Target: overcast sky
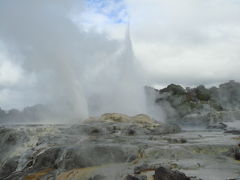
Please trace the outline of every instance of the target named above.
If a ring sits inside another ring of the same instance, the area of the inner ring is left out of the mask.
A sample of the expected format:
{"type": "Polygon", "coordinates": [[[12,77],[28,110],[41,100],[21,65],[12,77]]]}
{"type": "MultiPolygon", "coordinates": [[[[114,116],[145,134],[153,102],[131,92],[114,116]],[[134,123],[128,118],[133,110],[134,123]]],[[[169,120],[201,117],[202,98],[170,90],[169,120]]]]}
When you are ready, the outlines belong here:
{"type": "MultiPolygon", "coordinates": [[[[34,88],[37,88],[38,80],[36,67],[29,66],[25,66],[23,61],[25,54],[19,53],[20,49],[8,42],[18,42],[18,47],[23,42],[27,42],[28,51],[32,47],[31,43],[36,44],[37,38],[32,41],[21,41],[17,35],[21,30],[25,32],[24,26],[31,28],[27,33],[32,33],[32,26],[41,27],[38,23],[38,20],[47,20],[48,16],[35,20],[31,19],[33,13],[42,2],[45,9],[49,6],[51,11],[48,15],[55,14],[55,18],[61,23],[61,15],[65,16],[74,23],[81,33],[87,32],[90,40],[89,47],[90,48],[101,41],[104,45],[99,45],[98,51],[94,50],[99,54],[109,54],[109,59],[117,51],[118,43],[124,41],[127,27],[130,26],[130,32],[134,53],[142,68],[142,73],[145,77],[147,85],[153,85],[162,86],[172,83],[177,83],[186,86],[192,86],[200,84],[204,84],[208,86],[218,84],[230,80],[240,80],[240,2],[236,0],[133,0],[92,0],[80,1],[76,5],[76,1],[72,0],[67,3],[62,3],[65,1],[59,1],[59,3],[43,0],[36,3],[30,3],[26,0],[17,3],[18,0],[2,0],[0,3],[0,28],[4,30],[0,30],[0,106],[5,108],[20,107],[38,102],[39,98],[32,92],[34,88]],[[12,14],[23,11],[25,8],[25,12],[15,20],[12,14]],[[17,29],[9,31],[5,26],[17,29]],[[21,27],[19,31],[17,27],[21,27]]],[[[37,64],[44,67],[46,64],[37,64]]],[[[68,25],[64,20],[62,24],[68,25]]],[[[55,27],[61,29],[61,25],[55,27]]],[[[35,37],[33,33],[30,37],[35,37]]],[[[45,41],[41,39],[41,44],[45,41]]],[[[71,44],[71,42],[66,42],[66,44],[71,44]]],[[[75,38],[71,37],[69,41],[75,38]]]]}

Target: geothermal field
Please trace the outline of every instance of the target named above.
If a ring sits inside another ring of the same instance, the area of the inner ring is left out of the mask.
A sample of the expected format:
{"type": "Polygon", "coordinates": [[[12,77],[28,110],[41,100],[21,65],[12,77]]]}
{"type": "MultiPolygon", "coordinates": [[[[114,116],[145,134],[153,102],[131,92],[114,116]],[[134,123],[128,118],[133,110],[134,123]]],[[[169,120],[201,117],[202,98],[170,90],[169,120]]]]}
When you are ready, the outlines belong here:
{"type": "Polygon", "coordinates": [[[41,122],[39,116],[47,110],[40,106],[30,107],[18,113],[12,111],[0,113],[2,118],[0,131],[1,153],[0,158],[1,166],[0,175],[1,179],[11,180],[15,179],[64,180],[166,180],[203,180],[238,179],[240,175],[239,165],[240,161],[240,111],[236,108],[240,106],[240,83],[231,81],[216,88],[208,89],[202,86],[186,90],[178,85],[170,85],[166,88],[159,90],[147,87],[146,91],[150,101],[155,97],[155,105],[165,113],[165,122],[158,121],[147,115],[141,114],[130,116],[118,113],[107,113],[97,117],[91,117],[85,120],[70,124],[63,123],[59,124],[52,124],[45,121],[41,122]]]}
{"type": "Polygon", "coordinates": [[[240,52],[240,5],[239,0],[90,0],[0,0],[0,180],[240,180],[240,52]]]}

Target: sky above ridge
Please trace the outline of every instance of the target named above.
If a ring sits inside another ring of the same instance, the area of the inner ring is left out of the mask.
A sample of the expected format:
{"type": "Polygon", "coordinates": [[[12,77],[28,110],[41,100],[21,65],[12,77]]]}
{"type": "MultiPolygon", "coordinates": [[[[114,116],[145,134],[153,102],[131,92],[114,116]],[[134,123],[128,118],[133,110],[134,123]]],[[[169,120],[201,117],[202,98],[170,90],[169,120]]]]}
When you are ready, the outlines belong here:
{"type": "Polygon", "coordinates": [[[239,80],[238,68],[240,67],[239,55],[240,41],[240,5],[239,1],[233,0],[228,1],[222,0],[198,0],[194,1],[188,0],[181,1],[173,0],[162,0],[158,1],[154,0],[117,0],[113,1],[103,0],[87,0],[88,10],[84,15],[85,23],[85,27],[94,27],[100,31],[104,31],[116,38],[124,38],[125,25],[130,23],[130,30],[134,48],[134,52],[144,68],[150,75],[154,84],[166,85],[170,83],[178,83],[187,86],[202,84],[211,86],[229,80],[239,80]]]}
{"type": "MultiPolygon", "coordinates": [[[[35,37],[32,33],[37,30],[32,26],[44,27],[46,24],[51,26],[51,32],[54,31],[55,25],[51,22],[57,22],[58,28],[61,29],[61,24],[68,26],[65,16],[78,28],[80,33],[87,33],[84,39],[90,39],[91,43],[83,43],[85,51],[90,50],[94,46],[99,47],[96,55],[93,57],[97,58],[101,57],[112,58],[111,52],[115,52],[120,43],[124,41],[127,28],[129,25],[134,54],[145,77],[145,81],[147,85],[164,86],[171,83],[181,84],[184,86],[192,86],[203,84],[208,86],[215,85],[230,80],[240,81],[240,1],[236,0],[131,0],[84,0],[80,1],[72,0],[65,2],[61,0],[57,3],[44,0],[28,4],[28,0],[23,0],[22,3],[16,3],[18,0],[2,0],[0,6],[0,106],[7,108],[15,107],[20,108],[26,105],[30,105],[38,102],[39,98],[32,93],[32,88],[38,88],[37,84],[39,80],[36,71],[29,65],[25,67],[24,60],[24,54],[20,52],[12,42],[16,41],[27,44],[23,52],[29,52],[33,44],[40,39],[24,41],[17,35],[23,33],[30,34],[35,37]],[[42,17],[36,16],[37,20],[35,21],[30,17],[36,18],[32,9],[38,10],[39,4],[44,12],[48,13],[42,17]],[[15,31],[9,32],[9,28],[21,27],[15,31]],[[24,29],[23,26],[29,26],[29,30],[24,29]],[[48,23],[42,22],[42,20],[50,21],[48,23]],[[65,17],[62,23],[61,16],[65,17]],[[53,18],[48,20],[48,16],[53,18]],[[36,21],[43,24],[41,26],[36,21]],[[109,57],[105,54],[108,53],[109,57]]],[[[100,65],[93,68],[95,73],[100,70],[100,65]]],[[[85,68],[89,66],[85,63],[81,62],[85,68]]],[[[41,34],[47,33],[44,28],[41,34]]],[[[65,41],[74,39],[69,39],[65,36],[65,41]]],[[[91,66],[96,64],[95,60],[91,66]]],[[[72,33],[78,31],[74,29],[72,33]]]]}

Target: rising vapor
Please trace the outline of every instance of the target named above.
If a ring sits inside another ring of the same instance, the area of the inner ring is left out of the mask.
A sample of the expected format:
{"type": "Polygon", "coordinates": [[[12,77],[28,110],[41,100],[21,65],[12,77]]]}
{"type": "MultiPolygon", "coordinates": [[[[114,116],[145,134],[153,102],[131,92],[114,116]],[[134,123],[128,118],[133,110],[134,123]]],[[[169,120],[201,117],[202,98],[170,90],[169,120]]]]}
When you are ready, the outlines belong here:
{"type": "Polygon", "coordinates": [[[139,113],[145,113],[144,81],[140,73],[140,68],[134,56],[131,43],[129,28],[127,31],[125,40],[119,41],[109,39],[105,34],[92,31],[85,31],[83,27],[75,24],[71,19],[72,13],[80,13],[84,11],[84,1],[50,1],[46,0],[38,1],[25,0],[21,1],[13,0],[4,0],[0,8],[0,20],[1,24],[0,33],[0,39],[7,48],[9,52],[15,55],[14,61],[20,65],[27,74],[35,74],[36,78],[36,87],[30,92],[36,96],[38,101],[33,103],[43,103],[49,106],[49,108],[63,119],[84,119],[91,115],[97,115],[108,112],[114,112],[125,113],[131,115],[139,113]]]}

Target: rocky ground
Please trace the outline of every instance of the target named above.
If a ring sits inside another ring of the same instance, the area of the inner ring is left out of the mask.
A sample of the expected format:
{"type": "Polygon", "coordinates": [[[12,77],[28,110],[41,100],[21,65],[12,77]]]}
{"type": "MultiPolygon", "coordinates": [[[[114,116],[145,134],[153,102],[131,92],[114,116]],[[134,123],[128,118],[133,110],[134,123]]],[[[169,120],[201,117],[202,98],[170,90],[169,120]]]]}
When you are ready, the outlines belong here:
{"type": "Polygon", "coordinates": [[[236,120],[240,120],[240,83],[233,81],[229,81],[229,82],[219,85],[219,87],[215,87],[207,88],[202,85],[192,88],[184,88],[180,85],[172,84],[162,89],[154,89],[150,87],[146,87],[146,91],[148,102],[148,107],[151,114],[157,113],[161,110],[162,113],[165,114],[165,118],[167,122],[172,122],[176,123],[180,125],[190,125],[198,127],[203,127],[214,126],[221,122],[230,122],[236,120]]]}
{"type": "Polygon", "coordinates": [[[240,134],[237,128],[231,130],[230,126],[224,124],[224,128],[220,129],[182,129],[177,125],[162,123],[156,121],[145,115],[139,115],[132,117],[121,114],[106,114],[98,118],[91,118],[81,123],[70,125],[62,124],[56,125],[44,124],[26,125],[1,125],[0,132],[0,162],[1,166],[0,175],[0,179],[11,180],[19,179],[28,180],[32,179],[47,180],[57,179],[58,180],[189,180],[197,180],[201,179],[206,180],[214,180],[237,179],[240,175],[240,150],[238,146],[240,139],[240,134]]]}
{"type": "Polygon", "coordinates": [[[8,111],[0,110],[0,179],[9,180],[29,180],[33,179],[46,180],[160,180],[229,180],[240,179],[240,83],[231,81],[216,87],[208,88],[201,86],[194,88],[184,88],[179,85],[172,84],[165,88],[159,90],[147,87],[146,92],[148,112],[157,118],[161,114],[167,123],[158,122],[143,114],[130,117],[126,115],[113,113],[105,114],[100,117],[96,117],[74,124],[49,124],[49,122],[59,122],[60,116],[51,112],[47,106],[41,105],[27,107],[21,111],[12,109],[8,111]]]}

